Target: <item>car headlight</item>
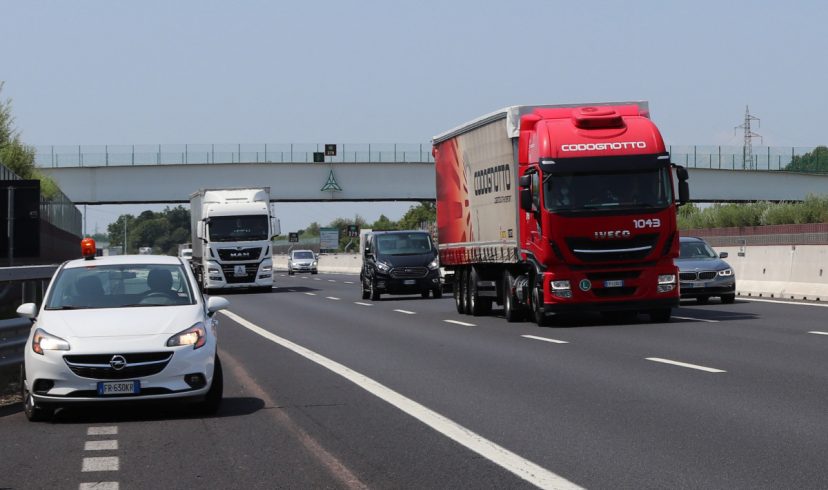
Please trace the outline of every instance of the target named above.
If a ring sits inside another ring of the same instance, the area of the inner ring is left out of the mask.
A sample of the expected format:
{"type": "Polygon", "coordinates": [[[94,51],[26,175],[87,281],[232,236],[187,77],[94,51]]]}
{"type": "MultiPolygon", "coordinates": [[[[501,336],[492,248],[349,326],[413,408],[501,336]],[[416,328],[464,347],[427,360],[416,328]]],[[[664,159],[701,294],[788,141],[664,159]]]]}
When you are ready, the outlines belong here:
{"type": "Polygon", "coordinates": [[[434,260],[429,263],[427,267],[431,270],[435,270],[435,269],[439,268],[439,258],[435,258],[434,260]]]}
{"type": "Polygon", "coordinates": [[[385,263],[386,262],[377,261],[376,264],[379,269],[384,272],[388,272],[391,268],[389,264],[385,263]]]}
{"type": "Polygon", "coordinates": [[[206,331],[202,322],[200,322],[187,329],[176,334],[168,339],[166,346],[171,347],[193,345],[194,350],[206,345],[206,331]]]}
{"type": "Polygon", "coordinates": [[[318,263],[319,262],[315,261],[312,263],[312,267],[317,267],[318,263]]]}
{"type": "Polygon", "coordinates": [[[722,270],[718,271],[718,275],[724,277],[728,277],[733,275],[733,270],[730,268],[729,268],[722,270]]]}
{"type": "Polygon", "coordinates": [[[45,350],[70,350],[70,345],[66,340],[50,334],[42,329],[38,328],[35,332],[33,337],[32,346],[33,351],[38,354],[43,355],[45,350]]]}

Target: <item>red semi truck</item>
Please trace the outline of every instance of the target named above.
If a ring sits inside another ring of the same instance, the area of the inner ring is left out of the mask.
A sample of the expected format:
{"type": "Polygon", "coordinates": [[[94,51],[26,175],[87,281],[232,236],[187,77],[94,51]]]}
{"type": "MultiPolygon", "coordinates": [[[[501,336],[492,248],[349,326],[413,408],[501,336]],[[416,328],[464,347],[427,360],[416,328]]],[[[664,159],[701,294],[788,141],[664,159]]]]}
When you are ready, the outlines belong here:
{"type": "Polygon", "coordinates": [[[667,322],[679,301],[678,272],[673,259],[678,256],[679,244],[676,220],[677,207],[689,200],[686,168],[672,164],[658,129],[650,119],[647,102],[526,106],[513,106],[484,116],[432,138],[436,168],[437,221],[441,266],[454,273],[454,296],[458,312],[477,316],[490,313],[493,303],[502,304],[507,321],[519,321],[527,314],[540,325],[546,323],[552,314],[573,311],[598,311],[610,316],[628,317],[645,312],[656,322],[667,322]]]}

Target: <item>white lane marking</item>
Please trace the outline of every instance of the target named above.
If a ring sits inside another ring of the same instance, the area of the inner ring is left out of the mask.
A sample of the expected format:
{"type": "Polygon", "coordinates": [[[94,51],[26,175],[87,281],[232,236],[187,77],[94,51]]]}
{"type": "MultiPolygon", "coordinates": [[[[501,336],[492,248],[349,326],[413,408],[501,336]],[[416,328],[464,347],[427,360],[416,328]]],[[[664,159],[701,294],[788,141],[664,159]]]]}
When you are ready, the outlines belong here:
{"type": "Polygon", "coordinates": [[[766,299],[754,298],[750,297],[738,296],[737,299],[743,301],[763,302],[768,303],[775,303],[791,305],[800,306],[828,307],[828,304],[820,303],[806,303],[790,301],[786,301],[781,299],[766,299]]]}
{"type": "Polygon", "coordinates": [[[328,299],[337,301],[341,299],[337,297],[328,296],[328,297],[325,298],[328,299]]]}
{"type": "Polygon", "coordinates": [[[646,358],[646,360],[661,363],[669,364],[687,368],[699,370],[712,373],[725,373],[726,371],[718,369],[692,364],[676,361],[660,358],[646,358]]]}
{"type": "Polygon", "coordinates": [[[330,279],[329,279],[328,282],[332,282],[333,283],[337,281],[330,279]]]}
{"type": "Polygon", "coordinates": [[[88,451],[111,450],[118,450],[118,440],[93,440],[91,441],[86,441],[84,450],[88,451]]]}
{"type": "Polygon", "coordinates": [[[393,311],[405,314],[412,315],[416,314],[416,312],[406,310],[398,309],[393,310],[393,311]]]}
{"type": "Polygon", "coordinates": [[[87,457],[83,459],[82,472],[116,471],[119,471],[119,457],[87,457]]]}
{"type": "Polygon", "coordinates": [[[828,332],[816,331],[809,331],[808,333],[812,334],[821,335],[828,335],[828,332]]]}
{"type": "Polygon", "coordinates": [[[309,292],[305,292],[306,295],[312,296],[316,296],[316,293],[309,292]]]}
{"type": "Polygon", "coordinates": [[[567,341],[559,340],[542,337],[530,335],[521,335],[521,337],[525,338],[538,340],[552,343],[561,344],[565,344],[570,343],[567,341]]]}
{"type": "Polygon", "coordinates": [[[314,278],[315,281],[321,281],[321,279],[319,278],[314,278]]]}
{"type": "Polygon", "coordinates": [[[468,327],[476,326],[476,324],[468,323],[460,321],[452,320],[444,320],[444,322],[455,324],[463,326],[470,326],[468,327]]]}
{"type": "Polygon", "coordinates": [[[373,306],[373,305],[369,303],[359,302],[355,302],[353,303],[358,305],[365,306],[373,306]]]}
{"type": "Polygon", "coordinates": [[[672,318],[684,320],[697,321],[712,323],[716,323],[720,322],[719,320],[705,319],[700,318],[690,317],[677,316],[673,315],[672,318]]]}
{"type": "Polygon", "coordinates": [[[119,490],[119,482],[91,482],[89,483],[81,483],[78,490],[119,490]]]}
{"type": "Polygon", "coordinates": [[[281,274],[280,277],[286,277],[286,275],[285,274],[281,274]]]}
{"type": "Polygon", "coordinates": [[[305,280],[310,279],[307,277],[300,277],[305,280]]]}
{"type": "Polygon", "coordinates": [[[99,426],[97,427],[89,427],[87,431],[87,435],[118,435],[118,426],[99,426]]]}
{"type": "Polygon", "coordinates": [[[344,281],[344,284],[354,284],[354,282],[352,281],[344,281]]]}
{"type": "Polygon", "coordinates": [[[332,371],[446,436],[527,481],[541,488],[556,489],[580,489],[580,487],[560,476],[488,440],[451,420],[396,392],[372,379],[317,353],[272,333],[227,310],[223,310],[222,314],[244,327],[332,371]]]}

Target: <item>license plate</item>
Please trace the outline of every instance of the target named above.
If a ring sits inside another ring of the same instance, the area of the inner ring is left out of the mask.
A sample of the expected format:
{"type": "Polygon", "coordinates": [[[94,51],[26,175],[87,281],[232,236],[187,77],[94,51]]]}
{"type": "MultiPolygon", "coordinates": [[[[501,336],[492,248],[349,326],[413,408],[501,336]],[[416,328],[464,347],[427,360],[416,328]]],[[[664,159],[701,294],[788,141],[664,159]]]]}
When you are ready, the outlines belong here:
{"type": "Polygon", "coordinates": [[[234,276],[237,277],[242,277],[247,276],[247,274],[246,269],[244,265],[235,265],[234,268],[234,276]]]}
{"type": "Polygon", "coordinates": [[[696,287],[696,284],[694,283],[682,283],[679,285],[683,288],[692,288],[696,287]]]}
{"type": "Polygon", "coordinates": [[[606,280],[608,281],[604,281],[604,288],[623,287],[624,285],[624,281],[622,280],[606,280]]]}
{"type": "Polygon", "coordinates": [[[416,284],[416,280],[410,279],[408,280],[404,280],[404,285],[414,285],[416,284]]]}
{"type": "Polygon", "coordinates": [[[132,381],[102,382],[97,383],[97,390],[98,394],[104,396],[109,395],[132,394],[140,394],[140,381],[134,380],[132,381]]]}

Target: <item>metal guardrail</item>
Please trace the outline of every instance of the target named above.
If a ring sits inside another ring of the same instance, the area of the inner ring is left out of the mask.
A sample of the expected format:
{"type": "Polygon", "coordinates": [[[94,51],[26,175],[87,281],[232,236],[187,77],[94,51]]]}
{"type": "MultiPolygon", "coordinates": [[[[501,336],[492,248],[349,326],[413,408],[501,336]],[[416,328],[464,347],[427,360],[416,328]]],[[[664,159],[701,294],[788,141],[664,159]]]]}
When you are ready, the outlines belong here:
{"type": "MultiPolygon", "coordinates": [[[[10,319],[0,320],[0,369],[22,363],[24,347],[32,325],[31,320],[24,318],[14,318],[10,319]]],[[[30,302],[32,298],[38,298],[37,287],[39,283],[42,298],[45,288],[59,265],[43,265],[39,266],[5,267],[0,269],[0,283],[18,283],[22,285],[21,303],[30,302]]]]}
{"type": "Polygon", "coordinates": [[[17,318],[19,319],[0,320],[0,368],[17,365],[23,362],[24,349],[32,324],[30,320],[25,318],[17,318]]]}

